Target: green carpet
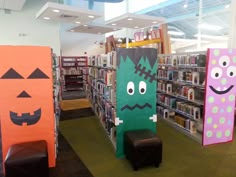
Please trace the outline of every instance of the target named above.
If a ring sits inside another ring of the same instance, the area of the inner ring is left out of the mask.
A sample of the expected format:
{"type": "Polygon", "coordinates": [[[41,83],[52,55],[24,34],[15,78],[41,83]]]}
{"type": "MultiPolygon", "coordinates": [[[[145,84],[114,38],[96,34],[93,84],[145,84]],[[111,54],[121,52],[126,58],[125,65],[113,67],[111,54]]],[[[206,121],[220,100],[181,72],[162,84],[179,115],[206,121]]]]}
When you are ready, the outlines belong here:
{"type": "Polygon", "coordinates": [[[158,133],[162,139],[163,143],[163,161],[159,168],[151,167],[140,168],[138,171],[134,171],[129,163],[126,159],[117,159],[115,156],[114,149],[98,119],[93,117],[89,117],[87,118],[64,121],[60,123],[60,130],[75,151],[87,167],[95,177],[136,177],[137,175],[140,177],[177,177],[181,176],[194,177],[236,177],[236,142],[215,145],[204,147],[170,127],[165,122],[159,121],[158,124],[158,133]]]}

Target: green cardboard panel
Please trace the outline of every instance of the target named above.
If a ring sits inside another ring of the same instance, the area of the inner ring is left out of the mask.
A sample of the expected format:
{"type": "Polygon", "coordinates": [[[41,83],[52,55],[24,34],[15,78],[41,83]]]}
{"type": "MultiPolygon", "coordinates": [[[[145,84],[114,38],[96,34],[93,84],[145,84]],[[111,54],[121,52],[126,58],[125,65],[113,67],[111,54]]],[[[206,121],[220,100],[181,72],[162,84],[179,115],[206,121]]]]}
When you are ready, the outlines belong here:
{"type": "Polygon", "coordinates": [[[116,137],[117,143],[117,151],[116,153],[117,157],[124,157],[123,146],[123,140],[124,132],[130,130],[145,129],[149,129],[154,132],[156,132],[156,86],[157,54],[157,50],[149,48],[139,48],[137,49],[119,49],[117,53],[116,88],[117,108],[116,106],[117,116],[115,122],[117,129],[117,133],[116,137]]]}

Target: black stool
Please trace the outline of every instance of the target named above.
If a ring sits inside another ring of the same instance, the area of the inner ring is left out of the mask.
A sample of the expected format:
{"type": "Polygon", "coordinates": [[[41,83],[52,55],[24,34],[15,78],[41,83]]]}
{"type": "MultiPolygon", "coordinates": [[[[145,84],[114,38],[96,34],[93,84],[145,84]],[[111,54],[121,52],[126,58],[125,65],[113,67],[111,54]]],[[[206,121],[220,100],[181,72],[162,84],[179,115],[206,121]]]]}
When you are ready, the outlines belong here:
{"type": "Polygon", "coordinates": [[[150,165],[152,164],[159,168],[159,165],[162,161],[162,142],[160,138],[155,134],[149,130],[145,129],[146,130],[137,130],[129,131],[125,132],[124,137],[124,151],[127,158],[131,163],[133,167],[134,170],[138,170],[138,168],[144,165],[150,165]]]}
{"type": "Polygon", "coordinates": [[[35,141],[33,142],[29,142],[18,144],[13,145],[9,148],[5,161],[5,176],[8,177],[48,177],[49,175],[48,162],[47,143],[44,141],[35,141]]]}

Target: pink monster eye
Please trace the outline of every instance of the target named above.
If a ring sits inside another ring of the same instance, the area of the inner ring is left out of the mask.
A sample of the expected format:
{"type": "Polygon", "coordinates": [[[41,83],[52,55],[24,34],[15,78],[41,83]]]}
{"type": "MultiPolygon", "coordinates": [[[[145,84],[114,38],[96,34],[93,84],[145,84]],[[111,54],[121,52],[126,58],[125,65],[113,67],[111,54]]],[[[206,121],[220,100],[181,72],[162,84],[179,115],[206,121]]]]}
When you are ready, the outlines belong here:
{"type": "Polygon", "coordinates": [[[227,76],[232,78],[236,76],[236,67],[234,66],[230,66],[227,70],[227,76]]]}
{"type": "Polygon", "coordinates": [[[230,58],[227,56],[224,56],[220,57],[219,61],[219,65],[222,67],[226,67],[229,66],[230,62],[230,58]]]}
{"type": "Polygon", "coordinates": [[[214,67],[211,71],[211,77],[214,79],[219,79],[222,75],[222,69],[218,67],[214,67]]]}

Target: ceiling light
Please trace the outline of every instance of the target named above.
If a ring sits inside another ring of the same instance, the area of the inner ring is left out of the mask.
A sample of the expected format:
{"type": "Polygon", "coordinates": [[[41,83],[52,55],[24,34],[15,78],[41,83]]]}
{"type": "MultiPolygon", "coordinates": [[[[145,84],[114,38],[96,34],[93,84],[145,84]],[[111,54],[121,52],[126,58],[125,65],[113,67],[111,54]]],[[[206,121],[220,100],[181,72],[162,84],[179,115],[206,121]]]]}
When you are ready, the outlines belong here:
{"type": "MultiPolygon", "coordinates": [[[[228,40],[228,37],[223,36],[219,36],[209,35],[201,34],[200,37],[203,38],[209,39],[222,40],[228,40]]],[[[200,34],[195,34],[194,37],[198,37],[199,35],[200,34]]]]}
{"type": "Polygon", "coordinates": [[[74,30],[70,30],[70,32],[74,32],[74,30]]]}
{"type": "Polygon", "coordinates": [[[92,15],[87,16],[90,18],[94,18],[94,16],[92,15]]]}
{"type": "Polygon", "coordinates": [[[182,7],[187,8],[188,6],[188,4],[184,4],[184,6],[182,7]]]}
{"type": "Polygon", "coordinates": [[[155,24],[158,22],[154,21],[151,23],[155,24]]]}
{"type": "Polygon", "coordinates": [[[225,8],[229,8],[230,6],[228,3],[226,6],[225,4],[225,8]]]}
{"type": "Polygon", "coordinates": [[[120,38],[119,37],[118,42],[122,42],[122,39],[120,38]]]}
{"type": "Polygon", "coordinates": [[[82,25],[85,27],[89,26],[85,24],[86,25],[82,25]]]}
{"type": "Polygon", "coordinates": [[[46,20],[49,20],[51,18],[47,17],[42,17],[46,20]]]}
{"type": "Polygon", "coordinates": [[[140,27],[136,26],[133,28],[137,28],[136,29],[140,27]]]}
{"type": "Polygon", "coordinates": [[[181,36],[185,34],[184,32],[176,31],[168,31],[168,34],[172,35],[181,36]]]}
{"type": "Polygon", "coordinates": [[[132,43],[136,42],[134,41],[136,40],[132,39],[132,43]]]}
{"type": "Polygon", "coordinates": [[[57,9],[53,9],[52,11],[56,13],[59,13],[61,11],[57,9]]]}
{"type": "Polygon", "coordinates": [[[114,30],[118,30],[114,28],[113,30],[116,31],[114,30]]]}
{"type": "Polygon", "coordinates": [[[112,26],[116,26],[118,24],[113,23],[112,26]]]}
{"type": "Polygon", "coordinates": [[[126,19],[129,21],[130,21],[134,20],[131,18],[126,19]]]}
{"type": "Polygon", "coordinates": [[[82,22],[77,21],[74,23],[79,24],[82,22]]]}
{"type": "Polygon", "coordinates": [[[220,30],[223,28],[221,26],[206,24],[202,24],[198,25],[199,28],[209,30],[214,30],[215,31],[220,30]]]}

